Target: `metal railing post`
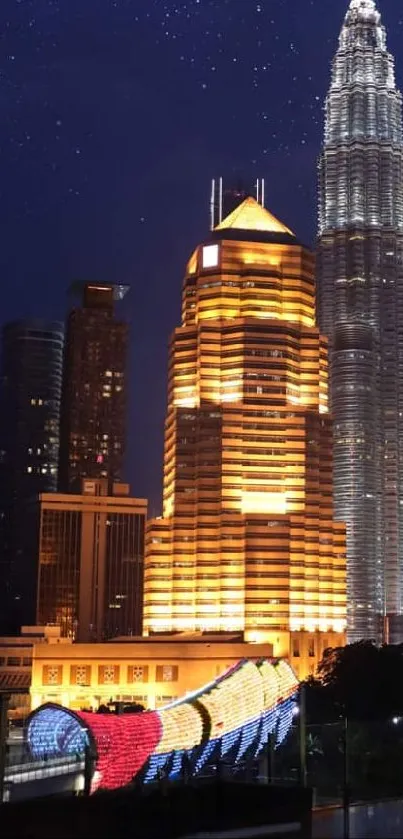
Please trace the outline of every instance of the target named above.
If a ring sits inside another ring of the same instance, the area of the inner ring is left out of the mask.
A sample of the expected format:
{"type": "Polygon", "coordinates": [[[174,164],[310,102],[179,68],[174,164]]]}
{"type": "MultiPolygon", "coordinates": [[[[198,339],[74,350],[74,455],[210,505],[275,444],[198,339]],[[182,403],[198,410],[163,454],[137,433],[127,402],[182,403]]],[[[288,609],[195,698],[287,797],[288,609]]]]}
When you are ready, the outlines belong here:
{"type": "Polygon", "coordinates": [[[6,764],[6,756],[7,752],[6,748],[8,729],[8,717],[7,715],[10,696],[6,694],[0,694],[0,804],[3,803],[4,795],[4,788],[6,764]]]}

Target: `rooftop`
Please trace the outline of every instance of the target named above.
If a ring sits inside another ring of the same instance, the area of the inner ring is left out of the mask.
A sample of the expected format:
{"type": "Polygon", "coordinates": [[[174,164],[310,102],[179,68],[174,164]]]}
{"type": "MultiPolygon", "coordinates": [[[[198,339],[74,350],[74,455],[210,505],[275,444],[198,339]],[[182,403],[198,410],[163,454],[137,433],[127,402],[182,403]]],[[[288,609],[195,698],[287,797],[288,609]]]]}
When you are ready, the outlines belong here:
{"type": "Polygon", "coordinates": [[[267,233],[279,233],[288,235],[294,237],[294,233],[266,209],[253,197],[248,197],[215,228],[216,231],[225,230],[236,230],[253,231],[267,233]]]}

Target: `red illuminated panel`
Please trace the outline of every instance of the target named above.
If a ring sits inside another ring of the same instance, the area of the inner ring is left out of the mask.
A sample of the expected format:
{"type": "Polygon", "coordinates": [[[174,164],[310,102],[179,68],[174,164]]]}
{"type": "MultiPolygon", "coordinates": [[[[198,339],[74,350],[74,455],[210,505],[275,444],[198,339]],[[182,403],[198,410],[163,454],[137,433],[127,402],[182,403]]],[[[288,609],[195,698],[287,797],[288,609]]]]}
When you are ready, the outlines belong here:
{"type": "Polygon", "coordinates": [[[94,714],[79,711],[76,715],[81,718],[92,734],[96,744],[98,757],[93,783],[92,792],[101,787],[105,789],[116,789],[131,782],[132,778],[139,772],[149,757],[155,750],[161,738],[162,732],[162,727],[159,715],[155,712],[122,715],[94,714]]]}

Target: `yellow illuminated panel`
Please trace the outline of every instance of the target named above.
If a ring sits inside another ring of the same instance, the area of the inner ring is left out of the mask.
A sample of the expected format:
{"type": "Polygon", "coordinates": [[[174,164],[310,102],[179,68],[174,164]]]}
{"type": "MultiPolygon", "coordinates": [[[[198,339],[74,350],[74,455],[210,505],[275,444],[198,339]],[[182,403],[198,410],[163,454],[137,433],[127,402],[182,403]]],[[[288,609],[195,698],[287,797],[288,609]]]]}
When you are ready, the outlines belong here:
{"type": "Polygon", "coordinates": [[[280,695],[280,684],[278,676],[275,669],[269,662],[265,661],[258,665],[262,679],[264,698],[264,707],[267,708],[273,707],[279,701],[280,695]]]}
{"type": "Polygon", "coordinates": [[[203,725],[201,716],[197,709],[189,704],[180,704],[165,711],[162,709],[161,714],[163,726],[163,732],[162,737],[155,750],[155,754],[160,754],[169,753],[175,750],[186,750],[191,749],[201,743],[203,734],[203,725]]]}
{"type": "Polygon", "coordinates": [[[264,711],[264,695],[262,681],[258,671],[252,662],[248,662],[232,676],[230,684],[226,682],[219,683],[212,691],[201,698],[201,702],[207,710],[211,724],[210,739],[215,739],[241,727],[242,721],[246,716],[251,719],[257,718],[264,711]]]}

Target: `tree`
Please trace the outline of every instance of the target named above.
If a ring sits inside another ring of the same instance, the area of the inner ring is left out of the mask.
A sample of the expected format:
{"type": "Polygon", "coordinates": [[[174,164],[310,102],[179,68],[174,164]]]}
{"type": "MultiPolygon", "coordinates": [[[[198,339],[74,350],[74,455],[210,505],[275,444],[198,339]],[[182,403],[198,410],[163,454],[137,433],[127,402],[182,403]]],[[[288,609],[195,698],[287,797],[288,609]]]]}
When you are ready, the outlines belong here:
{"type": "Polygon", "coordinates": [[[357,720],[384,720],[403,715],[403,645],[377,647],[372,641],[363,641],[358,643],[326,651],[318,670],[318,678],[307,682],[307,697],[308,717],[313,721],[320,722],[327,718],[342,716],[357,720]]]}

